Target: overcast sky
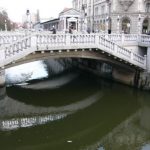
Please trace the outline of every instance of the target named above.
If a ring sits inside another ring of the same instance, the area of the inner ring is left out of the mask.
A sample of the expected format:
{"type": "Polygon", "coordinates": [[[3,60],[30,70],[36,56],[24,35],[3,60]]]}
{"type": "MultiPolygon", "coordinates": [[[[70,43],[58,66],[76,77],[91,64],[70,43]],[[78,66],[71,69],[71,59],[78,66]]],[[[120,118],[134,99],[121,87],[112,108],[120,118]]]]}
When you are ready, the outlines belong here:
{"type": "Polygon", "coordinates": [[[43,18],[58,17],[59,12],[61,12],[65,7],[70,8],[72,7],[72,0],[0,0],[0,9],[4,7],[7,12],[9,17],[12,21],[18,22],[22,22],[22,17],[26,12],[27,9],[31,10],[29,11],[32,12],[36,12],[37,9],[39,9],[40,13],[40,17],[43,18]]]}

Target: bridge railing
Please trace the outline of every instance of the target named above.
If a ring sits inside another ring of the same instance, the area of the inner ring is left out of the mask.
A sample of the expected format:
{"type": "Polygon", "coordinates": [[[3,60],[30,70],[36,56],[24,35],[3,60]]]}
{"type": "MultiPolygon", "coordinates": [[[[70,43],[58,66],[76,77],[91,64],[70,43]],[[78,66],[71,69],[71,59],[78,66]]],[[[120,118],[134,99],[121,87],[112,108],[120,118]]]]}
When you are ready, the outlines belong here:
{"type": "Polygon", "coordinates": [[[0,67],[6,66],[5,65],[13,62],[17,60],[22,58],[28,54],[31,53],[30,47],[31,49],[31,36],[26,36],[28,37],[24,37],[24,38],[14,42],[6,46],[1,48],[0,51],[1,56],[0,59],[0,67]]]}
{"type": "Polygon", "coordinates": [[[51,34],[47,34],[41,35],[43,34],[37,34],[36,37],[36,42],[38,49],[41,47],[46,46],[46,49],[48,49],[48,47],[57,46],[62,45],[60,46],[66,45],[66,36],[68,35],[64,34],[56,34],[58,35],[51,34]]]}
{"type": "MultiPolygon", "coordinates": [[[[34,51],[41,50],[61,50],[72,49],[91,48],[96,48],[108,53],[108,55],[112,55],[117,58],[118,58],[135,65],[145,69],[146,65],[145,64],[145,57],[141,56],[137,54],[132,51],[122,47],[111,40],[107,37],[101,34],[43,34],[39,33],[41,34],[37,34],[25,37],[24,38],[14,42],[11,44],[4,47],[1,51],[1,56],[4,56],[3,60],[7,60],[9,62],[7,63],[14,61],[12,60],[18,59],[34,51]]],[[[109,37],[114,38],[118,38],[122,35],[115,36],[109,35],[109,37]]],[[[126,36],[126,40],[130,38],[130,36],[126,36]]],[[[136,39],[136,35],[131,38],[136,39]]]]}
{"type": "Polygon", "coordinates": [[[12,34],[8,35],[4,34],[5,35],[0,35],[0,46],[4,46],[19,40],[25,37],[27,35],[23,34],[12,34]]]}
{"type": "Polygon", "coordinates": [[[139,37],[138,42],[144,44],[148,45],[149,48],[150,46],[150,36],[146,35],[142,35],[140,36],[139,37]]]}
{"type": "MultiPolygon", "coordinates": [[[[63,46],[64,50],[66,48],[69,46],[71,48],[88,48],[86,47],[93,48],[98,48],[106,52],[108,52],[108,54],[114,55],[114,56],[124,60],[124,61],[129,62],[140,67],[145,68],[145,59],[144,57],[134,53],[134,52],[123,47],[109,39],[110,38],[117,40],[116,39],[116,38],[119,39],[121,35],[114,36],[112,35],[106,38],[106,35],[96,34],[59,34],[55,35],[51,34],[49,35],[43,34],[44,35],[40,34],[41,35],[37,35],[37,43],[39,51],[41,49],[45,50],[51,48],[62,49],[63,46]]],[[[130,41],[131,37],[135,42],[138,37],[139,36],[135,35],[130,36],[126,35],[125,38],[126,41],[130,41]]]]}
{"type": "Polygon", "coordinates": [[[5,58],[9,57],[16,54],[17,53],[19,53],[19,51],[23,51],[23,50],[28,48],[31,47],[31,36],[27,37],[24,37],[23,39],[16,41],[18,42],[13,42],[13,43],[5,47],[5,58]]]}
{"type": "Polygon", "coordinates": [[[141,35],[135,34],[101,34],[102,37],[103,35],[103,37],[119,44],[120,45],[122,45],[127,44],[125,45],[132,43],[130,44],[136,43],[138,45],[143,44],[143,47],[145,44],[146,48],[148,46],[150,46],[150,37],[149,35],[139,34],[141,35]]]}
{"type": "Polygon", "coordinates": [[[114,56],[124,60],[125,61],[130,63],[141,67],[145,69],[146,67],[146,58],[138,54],[133,52],[133,51],[127,49],[105,38],[103,37],[105,36],[99,36],[99,48],[105,51],[114,56]]]}
{"type": "Polygon", "coordinates": [[[87,44],[94,44],[95,42],[95,35],[93,34],[89,35],[91,34],[71,34],[67,36],[70,36],[70,43],[71,45],[75,45],[84,44],[82,45],[87,44]]]}

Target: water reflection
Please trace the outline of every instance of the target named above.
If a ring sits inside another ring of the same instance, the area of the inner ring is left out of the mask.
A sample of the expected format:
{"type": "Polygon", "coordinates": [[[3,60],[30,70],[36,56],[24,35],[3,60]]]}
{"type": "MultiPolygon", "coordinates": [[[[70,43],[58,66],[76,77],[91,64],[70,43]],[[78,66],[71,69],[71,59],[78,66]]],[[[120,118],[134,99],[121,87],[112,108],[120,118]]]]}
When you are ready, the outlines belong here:
{"type": "Polygon", "coordinates": [[[85,99],[75,103],[73,103],[69,105],[58,107],[40,107],[29,105],[27,105],[18,101],[12,99],[6,96],[3,100],[0,101],[0,118],[12,117],[11,119],[3,120],[0,119],[0,129],[6,129],[10,130],[15,129],[21,127],[26,127],[36,125],[43,124],[50,121],[53,121],[64,118],[65,117],[70,114],[74,113],[79,110],[82,109],[83,109],[93,104],[94,103],[102,97],[102,93],[97,93],[85,99]],[[20,118],[15,118],[12,116],[17,116],[18,114],[20,118]],[[29,117],[23,117],[23,118],[20,116],[26,116],[24,115],[29,115],[29,117]],[[40,116],[38,115],[39,113],[40,115],[40,116]]]}
{"type": "Polygon", "coordinates": [[[82,71],[77,73],[72,72],[65,74],[68,77],[70,73],[73,78],[65,78],[64,74],[63,74],[57,78],[49,80],[45,80],[39,83],[34,83],[30,85],[8,87],[6,91],[8,95],[5,95],[3,90],[0,102],[0,144],[2,149],[23,150],[23,149],[30,150],[50,150],[48,149],[56,150],[60,149],[65,150],[137,150],[148,150],[150,141],[150,107],[149,102],[150,96],[148,92],[137,91],[137,90],[118,84],[106,81],[88,73],[83,73],[82,71]],[[58,88],[49,88],[53,80],[57,84],[59,80],[65,83],[59,85],[58,88]]]}
{"type": "Polygon", "coordinates": [[[30,83],[26,84],[23,85],[21,83],[20,86],[24,87],[22,88],[35,89],[52,89],[57,88],[63,86],[67,84],[73,80],[78,77],[79,74],[74,72],[75,73],[66,73],[61,76],[50,79],[46,81],[42,81],[37,83],[28,84],[30,83]]]}
{"type": "Polygon", "coordinates": [[[150,150],[150,144],[147,144],[141,147],[143,148],[140,150],[150,150]]]}
{"type": "Polygon", "coordinates": [[[3,120],[2,122],[0,119],[0,129],[3,130],[12,130],[23,127],[29,127],[37,125],[44,124],[48,122],[58,120],[63,118],[67,116],[67,115],[62,113],[60,114],[56,114],[43,116],[39,116],[26,118],[27,117],[21,118],[15,118],[7,120],[3,120]]]}
{"type": "Polygon", "coordinates": [[[45,63],[44,65],[43,61],[35,61],[37,62],[28,63],[11,68],[7,69],[6,68],[5,74],[6,72],[6,82],[7,86],[9,85],[23,83],[30,80],[36,79],[40,79],[48,76],[47,72],[45,68],[46,68],[45,63]]]}

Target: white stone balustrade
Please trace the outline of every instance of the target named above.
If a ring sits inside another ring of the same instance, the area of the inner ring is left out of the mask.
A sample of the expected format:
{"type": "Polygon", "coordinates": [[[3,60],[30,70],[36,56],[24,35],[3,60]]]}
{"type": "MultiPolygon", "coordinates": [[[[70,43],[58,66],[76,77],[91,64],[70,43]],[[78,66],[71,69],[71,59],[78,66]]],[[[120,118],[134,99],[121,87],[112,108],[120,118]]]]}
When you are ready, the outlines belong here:
{"type": "Polygon", "coordinates": [[[101,34],[102,37],[103,35],[103,37],[112,41],[120,45],[122,45],[127,44],[125,45],[136,43],[136,45],[141,45],[142,43],[142,46],[149,47],[150,47],[150,37],[149,35],[145,35],[141,34],[142,35],[134,34],[101,34]]]}
{"type": "Polygon", "coordinates": [[[20,35],[22,34],[12,34],[10,35],[0,35],[0,46],[4,46],[16,41],[17,41],[25,37],[25,34],[20,35]]]}
{"type": "Polygon", "coordinates": [[[0,63],[0,67],[2,67],[18,59],[22,58],[27,55],[36,51],[51,50],[65,50],[70,49],[74,50],[77,49],[88,49],[95,48],[102,51],[103,52],[107,52],[109,56],[110,55],[113,55],[114,57],[119,58],[118,60],[124,61],[137,66],[141,68],[146,69],[145,57],[138,54],[139,53],[134,53],[130,50],[124,48],[118,44],[114,43],[117,41],[122,42],[122,41],[131,42],[129,41],[136,42],[145,42],[149,44],[150,40],[150,36],[136,35],[114,34],[61,34],[51,34],[43,33],[43,35],[41,31],[41,33],[35,33],[30,36],[23,37],[22,39],[15,41],[8,45],[4,47],[0,50],[0,57],[1,55],[0,63]]]}

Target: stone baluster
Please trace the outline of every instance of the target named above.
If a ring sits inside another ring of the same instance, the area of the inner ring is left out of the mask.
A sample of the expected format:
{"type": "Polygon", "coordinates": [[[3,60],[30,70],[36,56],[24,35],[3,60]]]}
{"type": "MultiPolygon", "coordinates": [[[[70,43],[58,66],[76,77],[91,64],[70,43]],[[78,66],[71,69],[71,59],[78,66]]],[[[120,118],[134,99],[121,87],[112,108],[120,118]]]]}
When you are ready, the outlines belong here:
{"type": "Polygon", "coordinates": [[[121,38],[122,46],[124,44],[125,40],[125,35],[123,34],[121,34],[121,38]]]}
{"type": "Polygon", "coordinates": [[[71,42],[71,35],[70,34],[66,34],[66,44],[65,42],[66,46],[70,46],[71,42]]]}
{"type": "Polygon", "coordinates": [[[96,34],[95,37],[95,45],[98,46],[99,44],[99,38],[100,38],[98,34],[96,34]]]}

